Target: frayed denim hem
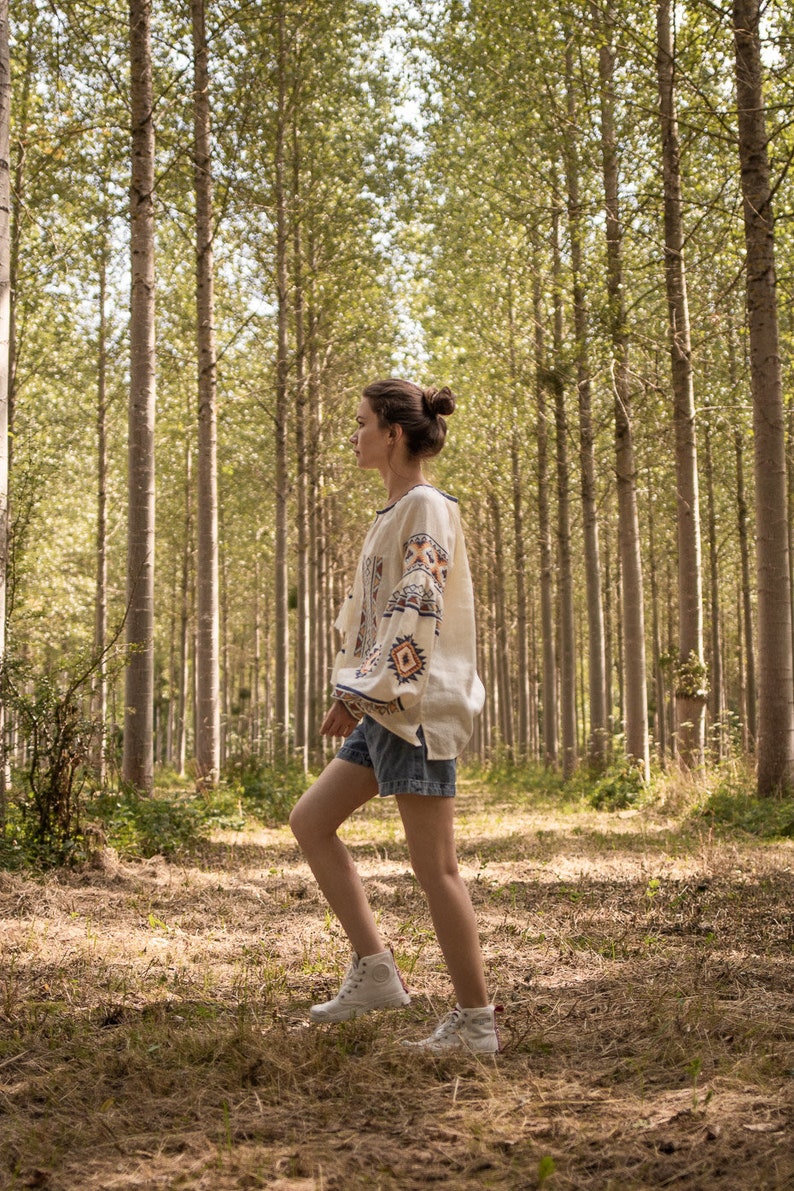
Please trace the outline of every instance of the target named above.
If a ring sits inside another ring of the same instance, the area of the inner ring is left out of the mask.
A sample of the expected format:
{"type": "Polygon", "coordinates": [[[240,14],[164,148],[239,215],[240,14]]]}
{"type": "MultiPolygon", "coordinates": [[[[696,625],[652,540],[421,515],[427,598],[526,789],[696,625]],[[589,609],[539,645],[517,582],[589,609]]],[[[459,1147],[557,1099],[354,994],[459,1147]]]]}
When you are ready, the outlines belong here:
{"type": "Polygon", "coordinates": [[[386,797],[404,794],[414,794],[439,797],[454,797],[456,793],[455,785],[451,785],[425,781],[408,779],[409,780],[394,780],[383,783],[378,792],[380,797],[386,797]]]}

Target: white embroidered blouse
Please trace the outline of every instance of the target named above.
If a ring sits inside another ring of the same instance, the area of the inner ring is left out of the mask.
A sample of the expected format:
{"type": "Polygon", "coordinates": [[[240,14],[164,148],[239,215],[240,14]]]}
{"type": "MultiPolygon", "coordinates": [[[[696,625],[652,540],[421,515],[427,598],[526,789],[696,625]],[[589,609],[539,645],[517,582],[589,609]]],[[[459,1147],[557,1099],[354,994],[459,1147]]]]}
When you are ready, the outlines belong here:
{"type": "Polygon", "coordinates": [[[343,640],[332,674],[333,697],[343,702],[356,718],[366,714],[383,722],[386,728],[413,744],[418,743],[417,730],[422,725],[430,760],[458,757],[471,735],[474,718],[483,707],[484,689],[476,671],[475,611],[471,578],[457,500],[429,485],[419,485],[379,513],[365,540],[352,591],[346,599],[336,623],[343,640]]]}

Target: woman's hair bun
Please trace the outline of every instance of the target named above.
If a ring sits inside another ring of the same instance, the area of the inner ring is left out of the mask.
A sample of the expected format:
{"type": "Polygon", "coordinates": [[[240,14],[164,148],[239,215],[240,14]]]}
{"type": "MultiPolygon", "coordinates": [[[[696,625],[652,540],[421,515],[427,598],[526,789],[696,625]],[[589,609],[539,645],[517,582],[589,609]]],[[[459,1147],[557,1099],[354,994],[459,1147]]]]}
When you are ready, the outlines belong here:
{"type": "Polygon", "coordinates": [[[456,402],[455,396],[448,386],[439,389],[434,387],[427,388],[422,390],[423,400],[431,416],[447,416],[455,410],[456,402]]]}

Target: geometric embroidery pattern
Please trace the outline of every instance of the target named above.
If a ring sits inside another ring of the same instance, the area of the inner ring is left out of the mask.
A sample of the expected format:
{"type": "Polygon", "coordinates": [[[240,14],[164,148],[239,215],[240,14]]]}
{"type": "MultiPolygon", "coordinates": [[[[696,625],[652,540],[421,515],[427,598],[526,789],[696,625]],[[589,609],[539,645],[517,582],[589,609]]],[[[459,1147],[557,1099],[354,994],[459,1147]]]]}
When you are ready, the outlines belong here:
{"type": "Polygon", "coordinates": [[[394,614],[400,614],[406,612],[413,612],[422,617],[431,617],[440,622],[443,616],[442,607],[430,584],[426,581],[421,583],[406,583],[391,595],[383,614],[384,618],[390,617],[394,614]]]}
{"type": "Polygon", "coordinates": [[[360,666],[356,672],[356,678],[362,678],[368,675],[376,666],[382,652],[382,646],[376,643],[362,661],[360,666]]]}
{"type": "Polygon", "coordinates": [[[446,584],[449,558],[447,552],[431,537],[427,534],[417,534],[408,539],[404,546],[405,571],[420,569],[429,574],[435,586],[442,593],[446,584]]]}
{"type": "Polygon", "coordinates": [[[401,684],[416,680],[419,675],[423,672],[426,662],[424,651],[419,647],[411,636],[398,637],[389,653],[389,666],[396,674],[398,682],[401,684]]]}
{"type": "Polygon", "coordinates": [[[376,601],[383,573],[383,561],[382,557],[371,555],[364,558],[362,565],[362,574],[364,593],[359,629],[354,652],[355,656],[368,655],[375,643],[377,628],[377,623],[375,613],[376,601]]]}

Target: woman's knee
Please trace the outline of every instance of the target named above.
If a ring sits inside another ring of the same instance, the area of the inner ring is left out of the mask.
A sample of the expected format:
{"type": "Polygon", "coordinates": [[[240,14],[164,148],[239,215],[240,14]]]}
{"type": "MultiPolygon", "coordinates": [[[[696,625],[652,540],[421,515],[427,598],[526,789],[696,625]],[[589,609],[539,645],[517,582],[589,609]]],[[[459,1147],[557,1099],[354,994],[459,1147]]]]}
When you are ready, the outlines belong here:
{"type": "Polygon", "coordinates": [[[424,893],[430,895],[436,892],[444,893],[457,885],[460,880],[460,876],[456,859],[447,857],[439,858],[426,858],[412,857],[411,863],[414,874],[424,893]]]}
{"type": "Polygon", "coordinates": [[[317,827],[311,807],[311,802],[307,796],[312,790],[308,790],[299,800],[292,809],[289,818],[289,826],[299,845],[304,849],[316,835],[317,827]]]}

